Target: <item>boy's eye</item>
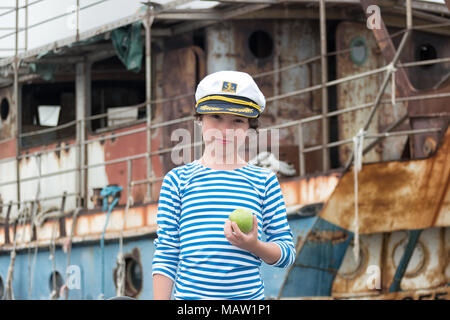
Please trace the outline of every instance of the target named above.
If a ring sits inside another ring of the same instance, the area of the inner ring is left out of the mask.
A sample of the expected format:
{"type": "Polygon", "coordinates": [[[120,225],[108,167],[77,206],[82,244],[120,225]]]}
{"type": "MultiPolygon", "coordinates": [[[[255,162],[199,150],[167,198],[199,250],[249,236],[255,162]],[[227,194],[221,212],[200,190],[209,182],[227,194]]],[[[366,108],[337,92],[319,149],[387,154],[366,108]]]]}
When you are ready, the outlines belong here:
{"type": "Polygon", "coordinates": [[[234,121],[238,123],[244,123],[244,121],[240,119],[235,119],[234,121]]]}
{"type": "Polygon", "coordinates": [[[215,119],[220,119],[221,117],[222,116],[216,114],[211,116],[215,119]]]}

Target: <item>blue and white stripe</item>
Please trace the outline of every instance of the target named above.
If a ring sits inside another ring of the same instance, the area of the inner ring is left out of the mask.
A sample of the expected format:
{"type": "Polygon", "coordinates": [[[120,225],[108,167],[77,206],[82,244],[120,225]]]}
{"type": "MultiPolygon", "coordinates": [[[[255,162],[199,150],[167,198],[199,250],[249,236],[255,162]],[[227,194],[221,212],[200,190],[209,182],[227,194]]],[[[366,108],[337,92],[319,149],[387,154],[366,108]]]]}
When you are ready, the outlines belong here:
{"type": "Polygon", "coordinates": [[[263,231],[267,237],[266,241],[275,243],[280,246],[282,254],[280,258],[273,266],[284,268],[292,264],[295,258],[295,253],[292,233],[287,221],[285,204],[277,177],[272,171],[249,164],[241,168],[233,170],[216,170],[205,167],[196,160],[186,165],[175,168],[166,174],[162,184],[158,206],[157,221],[158,227],[155,242],[156,249],[153,261],[153,274],[161,274],[175,281],[174,298],[182,299],[264,299],[264,286],[259,270],[262,260],[252,254],[229,243],[224,234],[224,224],[231,212],[237,208],[247,208],[257,215],[259,240],[263,231]]]}

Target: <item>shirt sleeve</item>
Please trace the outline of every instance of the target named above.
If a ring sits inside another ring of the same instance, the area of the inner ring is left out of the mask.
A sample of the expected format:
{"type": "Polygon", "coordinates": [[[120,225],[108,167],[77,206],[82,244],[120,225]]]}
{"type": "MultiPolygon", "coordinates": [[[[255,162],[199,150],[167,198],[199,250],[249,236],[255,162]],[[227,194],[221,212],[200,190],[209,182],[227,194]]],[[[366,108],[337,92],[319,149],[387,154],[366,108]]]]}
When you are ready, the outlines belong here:
{"type": "Polygon", "coordinates": [[[284,200],[280,185],[276,176],[272,171],[268,176],[265,186],[265,195],[263,201],[262,215],[263,217],[263,230],[267,237],[267,242],[271,242],[277,244],[281,250],[281,256],[279,260],[272,265],[278,267],[285,268],[293,264],[295,259],[295,252],[292,232],[287,220],[286,209],[284,200]]]}
{"type": "Polygon", "coordinates": [[[175,281],[177,272],[179,257],[180,246],[179,233],[179,221],[181,204],[178,189],[178,180],[176,176],[173,172],[169,172],[164,178],[162,184],[159,199],[157,213],[157,237],[154,241],[155,247],[154,257],[152,263],[152,275],[157,274],[163,275],[175,281]]]}

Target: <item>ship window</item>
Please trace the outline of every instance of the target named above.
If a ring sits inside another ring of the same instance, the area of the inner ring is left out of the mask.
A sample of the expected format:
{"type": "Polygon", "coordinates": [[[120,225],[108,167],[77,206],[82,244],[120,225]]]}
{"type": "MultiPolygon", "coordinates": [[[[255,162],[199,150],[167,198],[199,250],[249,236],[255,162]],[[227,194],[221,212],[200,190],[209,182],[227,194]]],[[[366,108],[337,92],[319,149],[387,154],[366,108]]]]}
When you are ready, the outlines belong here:
{"type": "MultiPolygon", "coordinates": [[[[51,83],[35,83],[22,85],[22,92],[21,134],[24,134],[66,124],[75,120],[75,86],[74,82],[55,82],[51,83]]],[[[21,137],[21,147],[25,149],[43,145],[47,145],[75,137],[76,125],[72,125],[48,132],[41,133],[29,136],[25,136],[21,137]]]]}
{"type": "Polygon", "coordinates": [[[126,281],[127,285],[132,291],[137,293],[141,290],[142,286],[142,269],[140,263],[135,259],[131,257],[129,257],[126,261],[126,281]]]}
{"type": "Polygon", "coordinates": [[[4,296],[4,289],[5,291],[3,280],[1,276],[0,277],[0,300],[2,300],[4,296]]]}
{"type": "Polygon", "coordinates": [[[368,50],[366,42],[364,38],[360,37],[356,37],[351,40],[350,45],[350,50],[351,48],[350,55],[351,59],[355,64],[360,65],[364,64],[364,63],[367,59],[368,54],[368,50]]]}
{"type": "Polygon", "coordinates": [[[92,80],[91,105],[92,115],[97,115],[104,114],[105,116],[98,119],[91,120],[91,125],[90,127],[93,132],[99,132],[119,127],[128,126],[134,124],[140,120],[145,120],[146,114],[146,109],[145,102],[146,98],[145,85],[145,67],[138,73],[127,70],[118,58],[114,57],[96,62],[92,67],[92,80]]]}
{"type": "MultiPolygon", "coordinates": [[[[142,266],[140,260],[139,253],[138,249],[134,248],[132,253],[127,254],[124,256],[125,262],[125,295],[131,297],[137,297],[142,290],[143,278],[142,266]]],[[[118,267],[114,271],[114,281],[116,288],[118,285],[117,281],[118,281],[117,275],[118,267]]]]}
{"type": "Polygon", "coordinates": [[[248,42],[249,48],[251,52],[256,58],[263,59],[268,57],[272,55],[273,49],[273,41],[271,36],[266,32],[262,30],[257,30],[252,33],[249,37],[248,42]]]}
{"type": "Polygon", "coordinates": [[[51,294],[54,290],[56,293],[56,297],[59,298],[59,295],[61,287],[64,285],[64,281],[61,275],[58,271],[54,271],[50,276],[49,281],[49,289],[51,294]]]}
{"type": "Polygon", "coordinates": [[[9,114],[9,103],[7,99],[5,98],[3,98],[0,105],[0,110],[1,120],[6,120],[9,114]]]}
{"type": "MultiPolygon", "coordinates": [[[[416,53],[416,60],[419,61],[423,61],[435,59],[437,58],[437,52],[435,48],[432,45],[428,44],[422,44],[417,48],[416,53]]],[[[424,65],[420,66],[421,68],[426,69],[431,67],[435,64],[426,64],[428,65],[424,65]]]]}

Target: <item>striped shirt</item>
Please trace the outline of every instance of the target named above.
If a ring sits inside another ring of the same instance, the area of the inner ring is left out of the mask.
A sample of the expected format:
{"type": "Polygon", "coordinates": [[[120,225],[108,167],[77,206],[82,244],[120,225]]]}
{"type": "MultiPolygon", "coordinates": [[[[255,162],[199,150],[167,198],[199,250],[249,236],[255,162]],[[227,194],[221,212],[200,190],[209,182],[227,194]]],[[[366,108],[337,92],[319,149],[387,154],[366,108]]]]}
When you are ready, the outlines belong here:
{"type": "Polygon", "coordinates": [[[266,236],[266,241],[276,243],[281,249],[281,258],[272,266],[284,268],[294,263],[295,253],[292,233],[287,221],[285,204],[277,177],[271,170],[250,164],[234,170],[217,170],[205,167],[196,160],[190,163],[173,169],[165,175],[160,192],[157,217],[157,237],[154,242],[156,247],[152,265],[152,274],[161,274],[175,281],[174,299],[264,299],[264,287],[259,268],[262,262],[260,258],[229,243],[224,234],[224,225],[231,212],[237,208],[247,208],[257,215],[258,225],[258,237],[261,241],[262,231],[266,236]]]}

